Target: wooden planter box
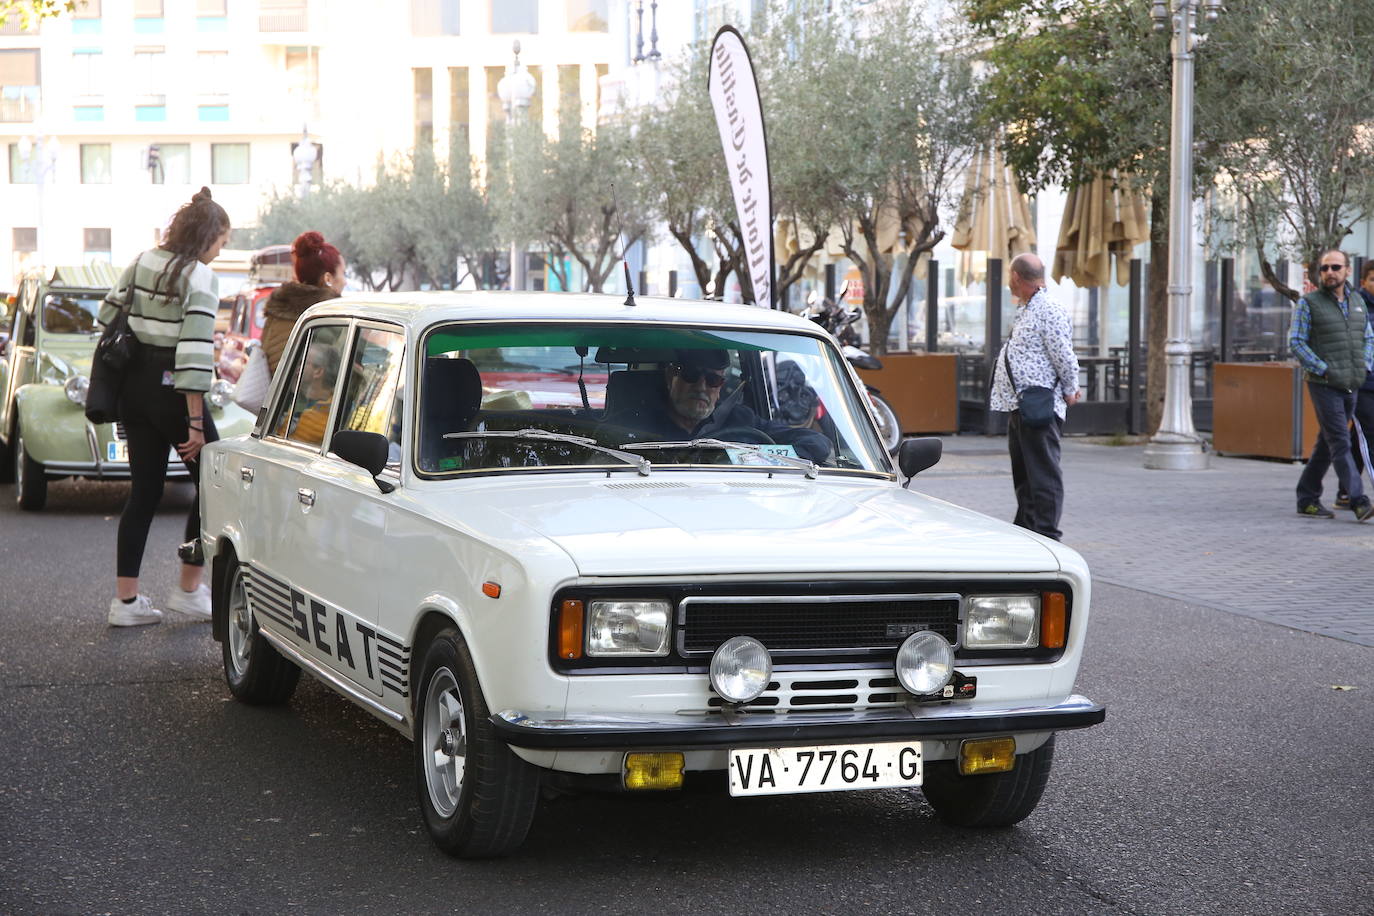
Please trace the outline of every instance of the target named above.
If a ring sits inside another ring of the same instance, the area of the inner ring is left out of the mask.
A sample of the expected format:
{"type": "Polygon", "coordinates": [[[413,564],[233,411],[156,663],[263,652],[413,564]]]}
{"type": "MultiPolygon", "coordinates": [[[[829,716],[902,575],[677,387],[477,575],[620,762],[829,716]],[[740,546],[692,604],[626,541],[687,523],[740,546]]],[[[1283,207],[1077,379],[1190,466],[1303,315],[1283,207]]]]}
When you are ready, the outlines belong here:
{"type": "Polygon", "coordinates": [[[897,414],[903,434],[954,433],[958,431],[957,357],[953,354],[924,354],[890,353],[879,358],[883,363],[882,370],[858,370],[864,381],[878,389],[897,414]]]}
{"type": "Polygon", "coordinates": [[[1319,430],[1301,369],[1291,363],[1216,363],[1213,367],[1213,446],[1216,453],[1298,460],[1310,454],[1319,430]]]}

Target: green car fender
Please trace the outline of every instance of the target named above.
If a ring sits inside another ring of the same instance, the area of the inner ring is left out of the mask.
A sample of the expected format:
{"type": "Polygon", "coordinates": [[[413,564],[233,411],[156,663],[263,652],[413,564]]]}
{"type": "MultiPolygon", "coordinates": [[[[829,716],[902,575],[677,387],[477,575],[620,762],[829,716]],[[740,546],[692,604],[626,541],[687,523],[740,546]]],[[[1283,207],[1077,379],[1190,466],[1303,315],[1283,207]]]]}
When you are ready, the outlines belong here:
{"type": "Polygon", "coordinates": [[[16,393],[14,408],[26,451],[32,459],[41,463],[56,462],[87,462],[93,460],[86,431],[87,425],[82,407],[73,403],[67,398],[63,388],[55,385],[38,383],[21,386],[16,393]]]}

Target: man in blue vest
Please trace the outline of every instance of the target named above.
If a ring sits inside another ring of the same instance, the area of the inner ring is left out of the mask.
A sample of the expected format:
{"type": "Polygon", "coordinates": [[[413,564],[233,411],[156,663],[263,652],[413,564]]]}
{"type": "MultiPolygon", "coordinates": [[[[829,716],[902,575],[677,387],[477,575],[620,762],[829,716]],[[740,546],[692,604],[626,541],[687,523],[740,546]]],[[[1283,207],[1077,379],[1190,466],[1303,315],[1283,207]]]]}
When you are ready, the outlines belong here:
{"type": "Polygon", "coordinates": [[[1364,299],[1352,294],[1346,283],[1349,266],[1347,255],[1336,248],[1323,253],[1319,262],[1318,288],[1300,298],[1295,306],[1289,341],[1290,349],[1304,369],[1310,395],[1320,428],[1320,440],[1302,473],[1296,489],[1298,514],[1314,518],[1334,518],[1334,513],[1321,503],[1322,479],[1329,465],[1335,467],[1341,491],[1348,494],[1350,507],[1360,523],[1374,516],[1374,505],[1364,491],[1352,458],[1348,428],[1355,411],[1357,393],[1374,363],[1374,331],[1368,323],[1364,299]]]}

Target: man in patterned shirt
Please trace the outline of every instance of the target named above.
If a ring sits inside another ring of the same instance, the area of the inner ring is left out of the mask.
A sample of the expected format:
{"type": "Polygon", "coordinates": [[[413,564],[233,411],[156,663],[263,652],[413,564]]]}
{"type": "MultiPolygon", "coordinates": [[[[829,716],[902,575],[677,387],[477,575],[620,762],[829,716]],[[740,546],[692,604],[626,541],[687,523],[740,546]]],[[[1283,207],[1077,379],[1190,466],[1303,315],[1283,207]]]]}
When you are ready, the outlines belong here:
{"type": "Polygon", "coordinates": [[[1058,527],[1063,503],[1063,489],[1060,465],[1060,439],[1067,406],[1080,400],[1078,381],[1079,368],[1072,344],[1072,322],[1066,309],[1046,294],[1044,264],[1035,254],[1019,254],[1010,264],[1008,286],[1018,309],[1010,337],[996,358],[990,400],[990,410],[1008,412],[1008,444],[1017,504],[1014,524],[1058,540],[1062,533],[1058,527]],[[1018,409],[1017,392],[1040,385],[1054,391],[1054,418],[1049,424],[1036,428],[1023,423],[1018,409]],[[1012,367],[1008,378],[1007,363],[1012,367]]]}

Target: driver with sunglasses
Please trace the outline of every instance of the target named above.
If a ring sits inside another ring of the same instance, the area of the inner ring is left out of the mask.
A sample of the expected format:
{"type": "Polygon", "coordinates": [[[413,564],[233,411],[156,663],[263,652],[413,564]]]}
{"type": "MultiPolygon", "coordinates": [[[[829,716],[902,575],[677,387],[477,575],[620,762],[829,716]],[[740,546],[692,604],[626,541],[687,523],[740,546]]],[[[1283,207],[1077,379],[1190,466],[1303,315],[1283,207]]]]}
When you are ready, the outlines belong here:
{"type": "Polygon", "coordinates": [[[722,401],[721,396],[730,360],[727,351],[715,349],[674,350],[674,360],[663,365],[664,386],[659,403],[612,418],[615,424],[633,429],[650,439],[663,441],[717,438],[729,441],[772,442],[792,445],[799,457],[819,463],[827,462],[832,451],[829,439],[814,430],[793,427],[784,422],[761,417],[743,402],[743,384],[722,401]],[[751,431],[763,433],[766,438],[747,435],[751,431]]]}

